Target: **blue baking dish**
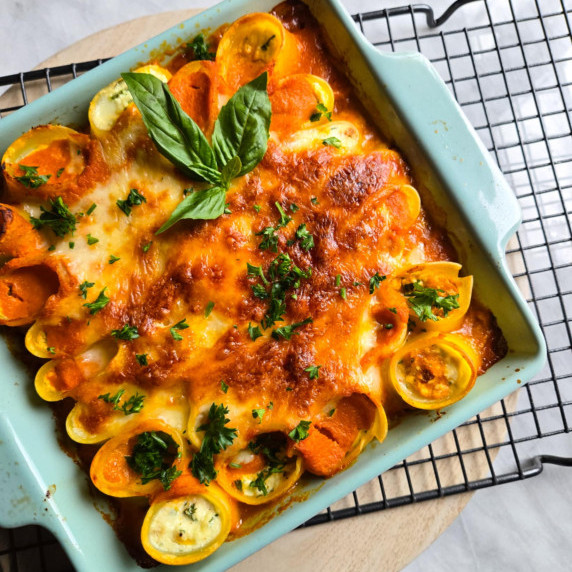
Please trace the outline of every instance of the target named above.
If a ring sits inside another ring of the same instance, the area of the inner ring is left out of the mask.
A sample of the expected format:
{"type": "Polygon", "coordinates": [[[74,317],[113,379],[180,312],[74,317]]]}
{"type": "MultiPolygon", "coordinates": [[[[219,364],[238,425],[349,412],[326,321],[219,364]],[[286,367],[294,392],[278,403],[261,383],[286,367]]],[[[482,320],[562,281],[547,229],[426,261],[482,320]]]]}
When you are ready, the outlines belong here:
{"type": "MultiPolygon", "coordinates": [[[[205,571],[224,570],[276,539],[348,493],[509,394],[538,372],[545,361],[545,344],[539,328],[508,271],[504,254],[506,243],[520,223],[520,211],[516,199],[498,169],[431,64],[420,54],[382,54],[368,44],[338,0],[308,0],[309,7],[322,26],[331,46],[375,122],[405,156],[413,171],[419,190],[453,240],[465,269],[475,276],[476,295],[493,311],[510,347],[507,356],[482,375],[469,395],[448,409],[438,420],[427,415],[412,415],[390,431],[384,443],[372,443],[353,466],[329,480],[313,479],[304,485],[309,497],[303,502],[295,502],[262,527],[245,537],[223,545],[213,556],[182,570],[205,571]]],[[[0,381],[2,389],[0,404],[0,524],[8,528],[36,522],[55,533],[78,571],[134,571],[139,569],[109,526],[95,509],[88,487],[86,476],[59,448],[50,409],[35,394],[31,374],[11,353],[6,343],[0,341],[0,381]]],[[[168,47],[176,45],[204,29],[212,29],[252,11],[269,11],[277,0],[227,0],[76,79],[0,121],[0,154],[20,135],[33,126],[52,122],[71,125],[85,124],[89,102],[95,93],[123,73],[168,47]]]]}

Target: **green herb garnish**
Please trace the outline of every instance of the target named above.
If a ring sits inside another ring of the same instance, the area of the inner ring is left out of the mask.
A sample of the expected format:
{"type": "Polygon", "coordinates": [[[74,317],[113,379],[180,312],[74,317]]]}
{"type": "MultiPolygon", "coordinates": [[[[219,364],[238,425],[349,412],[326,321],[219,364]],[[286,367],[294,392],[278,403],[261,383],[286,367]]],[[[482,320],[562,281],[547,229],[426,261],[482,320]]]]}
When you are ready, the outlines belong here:
{"type": "Polygon", "coordinates": [[[126,216],[130,216],[133,207],[141,205],[143,202],[147,202],[145,197],[137,190],[139,189],[131,188],[129,192],[127,199],[123,200],[117,200],[116,203],[120,209],[126,216]]]}
{"type": "Polygon", "coordinates": [[[295,237],[300,241],[301,248],[307,251],[315,246],[314,241],[313,235],[307,231],[305,224],[301,224],[296,231],[295,237]]]}
{"type": "Polygon", "coordinates": [[[118,410],[123,411],[124,415],[129,415],[138,413],[142,410],[145,397],[137,392],[120,406],[119,403],[125,391],[124,389],[120,389],[116,394],[112,396],[108,393],[97,397],[105,402],[113,405],[113,410],[118,410]]]}
{"type": "Polygon", "coordinates": [[[27,166],[20,164],[18,166],[23,172],[24,170],[24,175],[14,178],[19,182],[26,187],[35,189],[47,183],[51,176],[52,175],[38,175],[38,167],[31,166],[27,166]]]}
{"type": "Polygon", "coordinates": [[[85,299],[86,299],[87,295],[87,290],[95,285],[95,283],[85,281],[79,285],[80,294],[79,295],[85,299]]]}
{"type": "Polygon", "coordinates": [[[369,280],[369,294],[373,294],[375,291],[386,278],[386,276],[384,275],[380,275],[377,271],[369,280]]]}
{"type": "Polygon", "coordinates": [[[445,290],[424,287],[421,282],[417,281],[409,284],[405,284],[402,288],[403,293],[408,299],[408,303],[420,320],[424,322],[428,320],[437,321],[441,316],[435,315],[433,309],[442,311],[445,318],[450,311],[460,307],[458,302],[459,294],[442,296],[441,294],[446,294],[445,290]]]}
{"type": "Polygon", "coordinates": [[[308,317],[303,321],[280,327],[272,331],[272,338],[278,339],[282,338],[288,340],[290,340],[293,335],[297,335],[300,333],[295,331],[296,329],[313,322],[312,318],[308,317]]]}
{"type": "Polygon", "coordinates": [[[130,326],[126,324],[120,329],[115,329],[110,332],[112,336],[118,339],[129,341],[139,338],[138,330],[136,326],[130,326]]]}
{"type": "Polygon", "coordinates": [[[186,322],[186,318],[173,325],[170,329],[170,333],[174,340],[179,341],[183,340],[183,337],[176,331],[179,330],[183,330],[189,328],[189,326],[186,322]]]}
{"type": "Polygon", "coordinates": [[[90,314],[93,315],[102,310],[110,301],[110,300],[105,294],[107,287],[104,287],[102,291],[101,291],[96,299],[92,302],[83,304],[83,306],[88,308],[90,314]]]}
{"type": "Polygon", "coordinates": [[[136,359],[140,366],[147,366],[148,364],[147,354],[135,354],[136,359]]]}
{"type": "Polygon", "coordinates": [[[184,112],[166,84],[150,74],[127,73],[122,75],[141,114],[150,136],[160,152],[190,178],[211,183],[213,187],[189,194],[175,209],[168,220],[158,229],[157,234],[163,232],[182,219],[216,219],[224,213],[226,202],[226,193],[233,178],[250,172],[260,161],[266,152],[271,112],[270,102],[267,91],[268,73],[264,72],[257,78],[240,88],[221,109],[212,133],[212,147],[196,123],[184,112]]]}
{"type": "Polygon", "coordinates": [[[156,479],[162,483],[164,490],[169,490],[173,481],[180,476],[182,472],[172,465],[179,456],[179,446],[169,434],[161,431],[151,431],[139,434],[136,443],[133,448],[131,456],[126,456],[125,458],[130,467],[141,476],[141,483],[144,484],[156,479]]]}
{"type": "Polygon", "coordinates": [[[212,311],[215,305],[215,302],[211,301],[209,301],[206,306],[205,309],[204,314],[205,318],[208,318],[212,311]]]}
{"type": "Polygon", "coordinates": [[[338,149],[341,148],[342,142],[336,137],[331,137],[324,139],[322,142],[323,145],[328,146],[332,146],[338,149]]]}
{"type": "Polygon", "coordinates": [[[260,408],[262,409],[253,409],[252,412],[252,417],[255,419],[260,419],[261,422],[266,410],[265,408],[260,408]]]}
{"type": "Polygon", "coordinates": [[[332,121],[332,112],[328,110],[326,106],[322,103],[318,103],[316,107],[316,111],[310,117],[310,121],[313,122],[319,121],[323,117],[321,116],[327,117],[328,121],[332,121]]]}
{"type": "Polygon", "coordinates": [[[304,369],[305,372],[308,372],[309,376],[309,379],[317,379],[319,376],[319,369],[323,366],[319,365],[318,366],[312,365],[314,366],[308,366],[310,367],[304,369]]]}
{"type": "Polygon", "coordinates": [[[35,229],[41,229],[45,226],[49,227],[58,237],[64,237],[67,233],[72,233],[76,230],[77,218],[69,209],[60,196],[53,199],[48,199],[52,209],[49,212],[43,205],[40,208],[42,212],[39,218],[31,217],[30,221],[35,229]]]}
{"type": "Polygon", "coordinates": [[[203,484],[207,484],[216,477],[217,472],[214,467],[214,455],[219,453],[231,445],[237,435],[237,429],[225,427],[231,420],[225,416],[230,412],[223,404],[217,405],[213,402],[209,410],[207,423],[203,424],[197,428],[197,432],[205,431],[199,452],[194,454],[190,465],[192,474],[203,484]]]}
{"type": "Polygon", "coordinates": [[[257,326],[252,326],[249,322],[248,327],[248,333],[253,342],[254,341],[258,338],[262,336],[262,334],[259,327],[257,326]]]}
{"type": "Polygon", "coordinates": [[[186,46],[188,49],[192,50],[193,54],[193,60],[203,60],[214,61],[217,53],[209,51],[202,32],[193,38],[193,40],[187,43],[186,46]]]}
{"type": "Polygon", "coordinates": [[[305,439],[309,436],[309,429],[312,421],[300,421],[298,425],[287,435],[296,442],[299,442],[305,439]]]}

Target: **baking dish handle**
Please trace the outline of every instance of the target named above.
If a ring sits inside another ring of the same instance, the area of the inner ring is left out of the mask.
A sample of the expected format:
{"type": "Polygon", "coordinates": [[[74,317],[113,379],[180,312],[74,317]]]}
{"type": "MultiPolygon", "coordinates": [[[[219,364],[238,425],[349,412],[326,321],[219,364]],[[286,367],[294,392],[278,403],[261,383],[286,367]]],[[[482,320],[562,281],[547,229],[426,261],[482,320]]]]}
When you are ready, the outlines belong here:
{"type": "Polygon", "coordinates": [[[24,451],[16,432],[6,417],[0,414],[0,489],[2,493],[0,497],[0,525],[6,527],[14,527],[26,525],[39,520],[48,510],[50,494],[47,489],[43,491],[39,490],[38,481],[31,476],[36,472],[24,451]]]}
{"type": "MultiPolygon", "coordinates": [[[[386,94],[403,126],[404,137],[413,136],[416,144],[427,159],[433,171],[437,173],[441,183],[464,216],[466,224],[479,229],[478,235],[482,237],[483,245],[496,259],[503,258],[508,240],[516,231],[521,221],[521,212],[517,199],[493,159],[447,87],[430,62],[419,53],[381,53],[364,40],[362,44],[362,51],[379,83],[386,94]]],[[[398,141],[399,148],[407,154],[407,147],[398,141]]],[[[448,224],[453,231],[455,224],[448,224]]],[[[413,161],[408,157],[411,164],[416,167],[413,161]]]]}

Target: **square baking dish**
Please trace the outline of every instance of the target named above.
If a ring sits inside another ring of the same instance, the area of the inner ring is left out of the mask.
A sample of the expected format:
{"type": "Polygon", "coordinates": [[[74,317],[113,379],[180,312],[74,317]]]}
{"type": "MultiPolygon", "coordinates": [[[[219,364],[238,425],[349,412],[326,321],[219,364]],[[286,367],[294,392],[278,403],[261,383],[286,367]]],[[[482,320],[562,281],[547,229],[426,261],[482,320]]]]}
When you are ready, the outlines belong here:
{"type": "MultiPolygon", "coordinates": [[[[191,570],[225,570],[385,470],[515,390],[538,371],[544,363],[545,349],[542,335],[508,271],[504,255],[506,242],[520,224],[520,211],[514,195],[446,87],[428,61],[420,54],[381,54],[366,41],[337,0],[309,0],[308,6],[322,26],[332,51],[342,63],[359,96],[385,136],[392,140],[411,166],[422,197],[431,197],[432,211],[449,234],[467,271],[475,276],[475,289],[480,300],[493,311],[510,347],[508,355],[485,373],[462,401],[446,409],[447,414],[437,419],[428,415],[412,415],[390,431],[384,443],[372,443],[353,466],[329,480],[312,479],[304,486],[309,496],[303,503],[294,503],[261,528],[247,536],[226,544],[209,558],[187,568],[191,570]]],[[[0,411],[0,524],[6,527],[34,523],[46,526],[57,536],[78,570],[139,570],[109,526],[94,509],[85,474],[64,455],[57,442],[51,411],[35,394],[30,373],[2,342],[0,346],[0,381],[3,390],[0,411]]],[[[277,0],[228,0],[112,60],[0,121],[0,154],[15,139],[34,125],[53,123],[84,125],[90,100],[97,91],[126,71],[170,46],[175,46],[204,29],[212,29],[252,11],[269,11],[277,0]]]]}

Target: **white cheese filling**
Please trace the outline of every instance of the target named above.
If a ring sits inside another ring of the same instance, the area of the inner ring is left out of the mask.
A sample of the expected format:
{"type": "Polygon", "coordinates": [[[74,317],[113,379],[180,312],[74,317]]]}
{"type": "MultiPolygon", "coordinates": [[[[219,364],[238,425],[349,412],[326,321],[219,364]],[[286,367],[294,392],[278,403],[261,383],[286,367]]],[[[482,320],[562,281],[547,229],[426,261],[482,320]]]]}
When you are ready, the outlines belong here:
{"type": "Polygon", "coordinates": [[[190,495],[185,497],[167,502],[156,511],[149,528],[149,543],[157,550],[165,554],[179,555],[186,554],[201,550],[214,542],[221,533],[222,525],[221,518],[213,504],[206,497],[199,495],[190,495]]]}

